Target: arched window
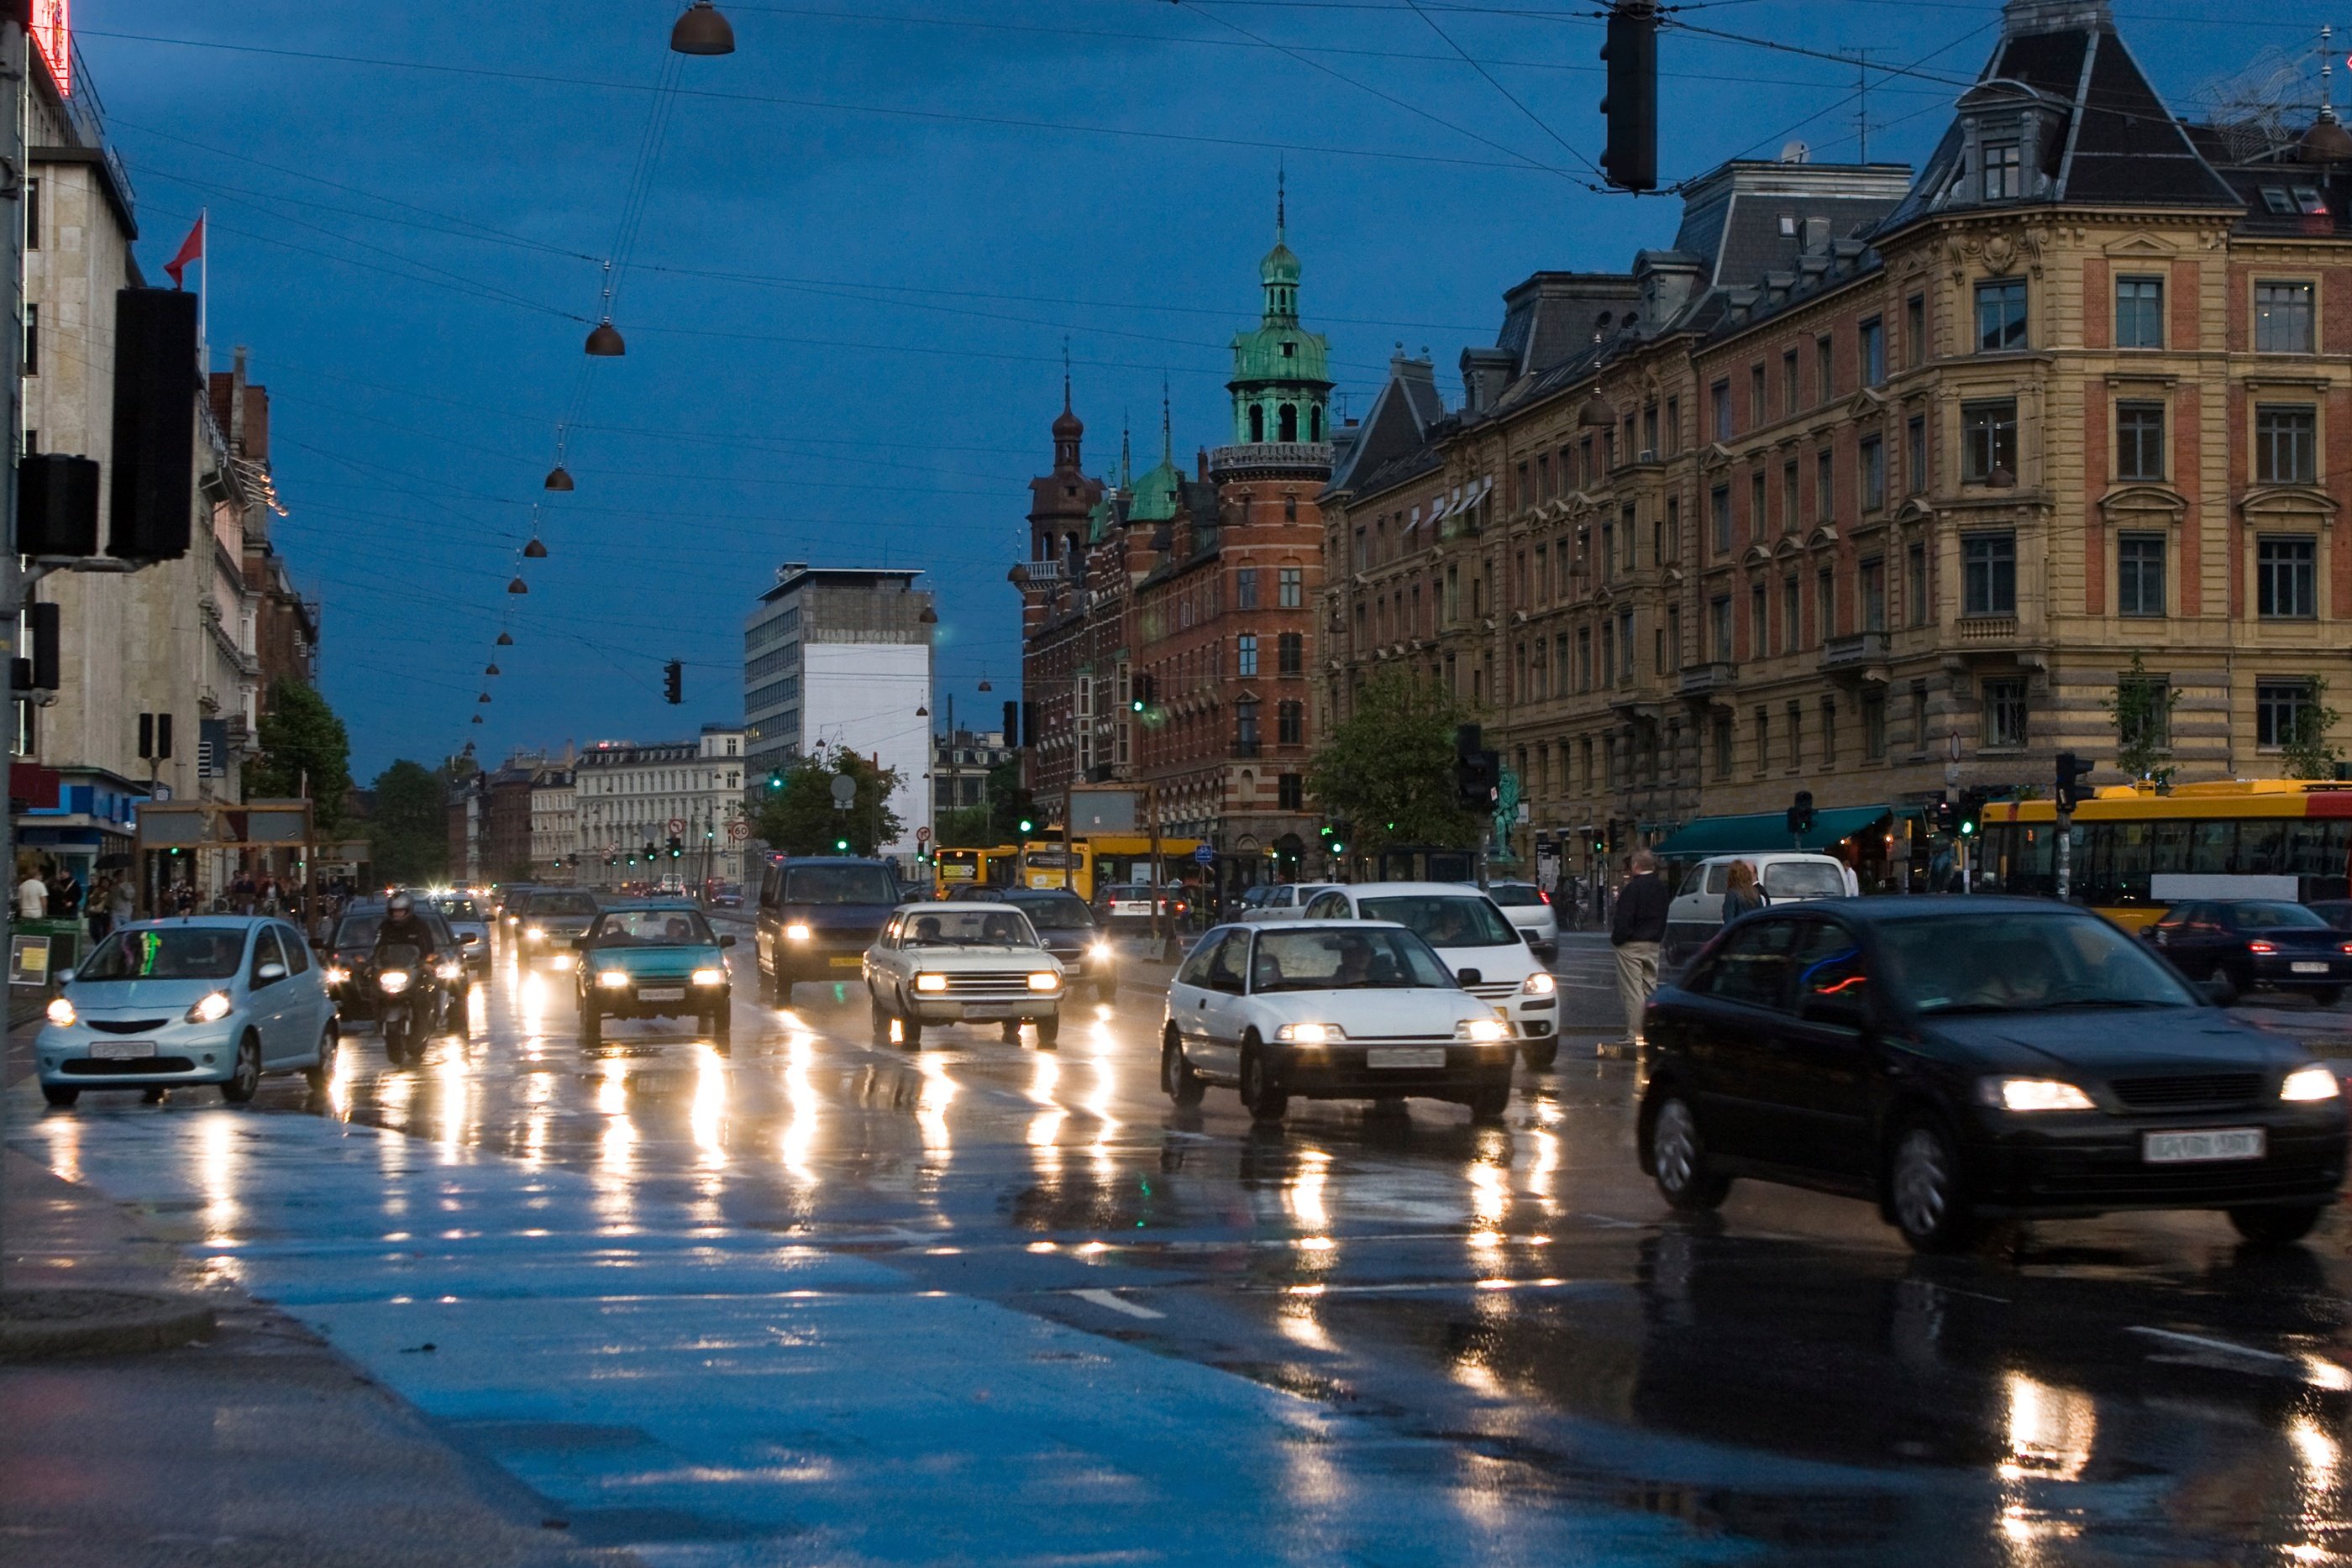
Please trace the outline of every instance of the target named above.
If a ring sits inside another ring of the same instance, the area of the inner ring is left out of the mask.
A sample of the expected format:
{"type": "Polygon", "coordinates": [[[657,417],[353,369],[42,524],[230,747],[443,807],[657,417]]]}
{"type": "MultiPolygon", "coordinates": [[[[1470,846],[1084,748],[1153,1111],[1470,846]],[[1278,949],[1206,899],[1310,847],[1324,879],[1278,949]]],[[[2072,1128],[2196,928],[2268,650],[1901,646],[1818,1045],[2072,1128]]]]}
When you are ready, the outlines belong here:
{"type": "Polygon", "coordinates": [[[1297,426],[1297,412],[1296,404],[1285,403],[1280,406],[1278,413],[1278,442],[1294,443],[1298,440],[1297,426]]]}
{"type": "Polygon", "coordinates": [[[1253,404],[1249,410],[1249,421],[1250,441],[1254,443],[1262,443],[1265,438],[1265,413],[1262,406],[1253,404]]]}
{"type": "Polygon", "coordinates": [[[1318,443],[1324,441],[1323,411],[1319,405],[1310,408],[1310,442],[1318,443]]]}

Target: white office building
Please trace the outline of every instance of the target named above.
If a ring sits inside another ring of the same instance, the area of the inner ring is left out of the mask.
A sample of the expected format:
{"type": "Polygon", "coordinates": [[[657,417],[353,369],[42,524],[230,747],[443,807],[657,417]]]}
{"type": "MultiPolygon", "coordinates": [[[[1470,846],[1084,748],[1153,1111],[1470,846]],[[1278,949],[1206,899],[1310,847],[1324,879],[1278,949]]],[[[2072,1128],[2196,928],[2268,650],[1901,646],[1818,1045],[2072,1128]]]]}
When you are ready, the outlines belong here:
{"type": "Polygon", "coordinates": [[[910,862],[933,823],[931,782],[932,632],[938,618],[931,593],[915,589],[916,570],[816,569],[795,561],[779,568],[777,581],[747,619],[745,635],[745,741],[749,778],[756,784],[810,753],[846,749],[898,772],[902,784],[888,804],[903,824],[899,837],[879,850],[884,855],[910,862]]]}
{"type": "Polygon", "coordinates": [[[689,888],[705,880],[739,884],[743,881],[745,785],[744,734],[736,727],[707,724],[694,740],[649,743],[598,742],[581,752],[572,773],[573,807],[583,860],[577,881],[598,889],[676,880],[689,888]],[[682,852],[674,857],[668,852],[675,837],[682,852]]]}

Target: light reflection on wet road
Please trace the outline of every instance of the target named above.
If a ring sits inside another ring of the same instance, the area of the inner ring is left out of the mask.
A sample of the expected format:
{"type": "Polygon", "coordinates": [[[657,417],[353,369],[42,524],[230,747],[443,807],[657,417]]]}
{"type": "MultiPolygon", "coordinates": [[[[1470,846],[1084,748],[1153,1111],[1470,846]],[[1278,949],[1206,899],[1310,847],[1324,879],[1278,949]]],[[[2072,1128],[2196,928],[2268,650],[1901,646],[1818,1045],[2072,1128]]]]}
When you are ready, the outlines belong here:
{"type": "MultiPolygon", "coordinates": [[[[1576,1550],[1633,1562],[1719,1554],[1794,1563],[2333,1562],[2352,1547],[2345,1533],[2344,1227],[2332,1219],[2309,1248],[2274,1256],[2242,1250],[2220,1217],[2140,1217],[2032,1227],[1986,1257],[1916,1260],[1861,1205],[1744,1186],[1719,1217],[1670,1219],[1632,1163],[1633,1064],[1574,1060],[1521,1080],[1503,1124],[1474,1127],[1462,1108],[1413,1102],[1402,1114],[1297,1101],[1283,1128],[1254,1128],[1228,1091],[1179,1111],[1157,1089],[1156,1004],[1130,989],[1116,1009],[1087,1005],[1051,1053],[978,1030],[929,1030],[919,1051],[871,1044],[862,993],[803,986],[789,1009],[754,1006],[740,948],[731,1050],[664,1024],[617,1023],[594,1050],[579,1046],[566,977],[499,970],[418,1070],[388,1071],[372,1033],[352,1032],[324,1106],[309,1105],[298,1081],[271,1081],[253,1113],[224,1111],[207,1091],[157,1107],[96,1094],[23,1134],[57,1170],[114,1189],[150,1159],[177,1162],[185,1236],[264,1290],[303,1291],[264,1260],[303,1224],[289,1187],[375,1179],[367,1246],[467,1253],[483,1228],[564,1269],[701,1244],[727,1269],[757,1256],[811,1274],[810,1293],[885,1291],[1008,1309],[1052,1336],[1034,1356],[1194,1369],[1293,1397],[1358,1436],[1276,1445],[1272,1496],[1310,1511],[1381,1512],[1367,1494],[1406,1474],[1430,1485],[1473,1556],[1576,1550]],[[1404,1446],[1391,1475],[1363,1457],[1366,1430],[1404,1446]],[[340,1122],[405,1135],[363,1142],[331,1135],[340,1122]],[[436,1188],[424,1160],[481,1176],[436,1188]]],[[[1275,1532],[1269,1555],[1383,1557],[1379,1542],[1275,1532]]],[[[1149,1514],[1095,1527],[1094,1548],[1159,1551],[1149,1514]]],[[[467,1396],[422,1375],[401,1390],[443,1418],[467,1396]]],[[[436,1298],[455,1304],[537,1287],[491,1273],[436,1298]]],[[[374,1368],[361,1306],[342,1305],[333,1337],[374,1368]]],[[[499,1461],[555,1496],[564,1488],[493,1441],[499,1461]]],[[[1244,1402],[1227,1419],[1274,1421],[1244,1402]]],[[[1211,1542],[1166,1549],[1214,1558],[1211,1542]]]]}

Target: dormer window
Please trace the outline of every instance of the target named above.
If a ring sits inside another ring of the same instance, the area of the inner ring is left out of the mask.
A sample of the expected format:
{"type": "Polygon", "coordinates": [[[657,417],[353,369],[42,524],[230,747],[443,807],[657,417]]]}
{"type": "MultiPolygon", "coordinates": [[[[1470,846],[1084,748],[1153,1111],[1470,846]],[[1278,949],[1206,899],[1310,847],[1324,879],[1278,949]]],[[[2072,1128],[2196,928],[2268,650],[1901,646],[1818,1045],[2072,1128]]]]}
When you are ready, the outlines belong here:
{"type": "Polygon", "coordinates": [[[2285,215],[2294,214],[2294,205],[2285,190],[2280,187],[2265,185],[2260,188],[2266,210],[2271,214],[2285,215]]]}
{"type": "Polygon", "coordinates": [[[1983,151],[1982,199],[1988,202],[2014,199],[2021,195],[2021,168],[2020,145],[2015,141],[1988,144],[1983,151]]]}
{"type": "Polygon", "coordinates": [[[2307,186],[2297,186],[2293,188],[2293,194],[2298,213],[2307,215],[2325,215],[2328,209],[2317,188],[2307,186]]]}
{"type": "Polygon", "coordinates": [[[1288,358],[1296,357],[1297,346],[1295,342],[1286,340],[1281,343],[1281,351],[1282,357],[1288,358]]]}
{"type": "Polygon", "coordinates": [[[1779,215],[1779,231],[1781,237],[1795,238],[1799,232],[1797,216],[1791,213],[1783,213],[1779,215]]]}

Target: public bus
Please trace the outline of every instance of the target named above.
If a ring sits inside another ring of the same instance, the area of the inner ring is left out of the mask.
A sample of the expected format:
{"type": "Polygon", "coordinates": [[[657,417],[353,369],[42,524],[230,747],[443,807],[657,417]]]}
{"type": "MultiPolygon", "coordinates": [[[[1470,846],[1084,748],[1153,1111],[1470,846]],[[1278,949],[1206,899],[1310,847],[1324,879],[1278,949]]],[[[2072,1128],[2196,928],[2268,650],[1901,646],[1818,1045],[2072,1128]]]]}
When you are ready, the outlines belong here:
{"type": "MultiPolygon", "coordinates": [[[[937,897],[947,898],[959,887],[1053,889],[1068,887],[1091,902],[1097,886],[1150,881],[1152,841],[1149,834],[1096,834],[1075,838],[1066,848],[1060,838],[1031,840],[1021,844],[982,848],[954,847],[937,851],[932,872],[937,897]]],[[[1200,840],[1190,837],[1163,837],[1159,843],[1161,882],[1176,881],[1181,869],[1192,866],[1200,840]]]]}
{"type": "MultiPolygon", "coordinates": [[[[2173,902],[2209,897],[2299,900],[2347,897],[2352,873],[2352,785],[2327,781],[2255,779],[2180,785],[2163,794],[2144,787],[2105,787],[2073,813],[2069,842],[2070,896],[2133,928],[2151,924],[2173,902]]],[[[2055,801],[2047,799],[1988,804],[1981,810],[1970,882],[1975,892],[2055,894],[2055,801]]]]}
{"type": "Polygon", "coordinates": [[[951,847],[937,850],[932,865],[936,896],[944,899],[958,887],[989,886],[1001,888],[1013,886],[1021,851],[1018,845],[1008,844],[995,847],[951,847]]]}

